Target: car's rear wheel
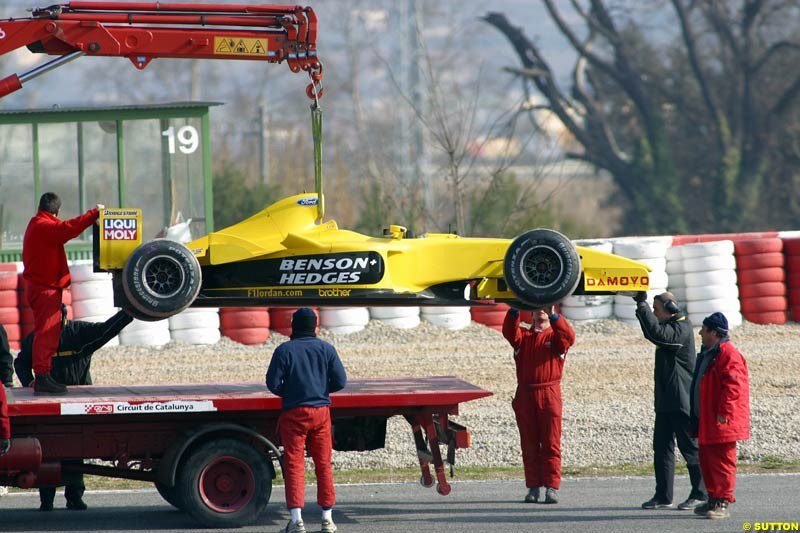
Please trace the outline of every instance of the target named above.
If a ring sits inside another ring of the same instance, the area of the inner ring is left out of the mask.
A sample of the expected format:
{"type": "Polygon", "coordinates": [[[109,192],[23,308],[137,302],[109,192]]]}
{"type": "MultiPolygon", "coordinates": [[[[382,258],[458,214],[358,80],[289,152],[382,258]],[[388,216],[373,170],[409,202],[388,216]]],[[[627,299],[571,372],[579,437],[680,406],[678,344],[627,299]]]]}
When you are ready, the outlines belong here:
{"type": "Polygon", "coordinates": [[[504,261],[504,276],[509,289],[524,303],[533,307],[552,305],[559,302],[574,292],[580,280],[581,268],[580,257],[572,243],[563,235],[553,230],[545,229],[537,229],[526,232],[514,239],[508,249],[504,261]]]}
{"type": "Polygon", "coordinates": [[[155,320],[167,318],[183,310],[193,302],[199,292],[201,284],[201,269],[198,261],[192,252],[181,243],[165,239],[157,239],[141,245],[135,249],[126,262],[122,277],[123,292],[128,303],[136,311],[136,315],[140,314],[155,320]]]}

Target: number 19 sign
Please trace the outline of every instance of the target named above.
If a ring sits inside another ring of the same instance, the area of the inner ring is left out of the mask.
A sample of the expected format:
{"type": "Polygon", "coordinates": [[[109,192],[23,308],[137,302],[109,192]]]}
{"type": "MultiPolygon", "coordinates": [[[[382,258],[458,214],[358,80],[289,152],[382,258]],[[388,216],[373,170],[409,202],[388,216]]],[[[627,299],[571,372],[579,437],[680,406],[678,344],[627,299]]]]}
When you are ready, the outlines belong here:
{"type": "Polygon", "coordinates": [[[199,135],[195,127],[187,125],[179,128],[176,133],[175,128],[171,126],[167,129],[161,132],[162,137],[166,137],[168,144],[168,150],[170,154],[176,154],[176,137],[177,139],[178,148],[182,154],[189,154],[195,152],[199,145],[199,135]]]}

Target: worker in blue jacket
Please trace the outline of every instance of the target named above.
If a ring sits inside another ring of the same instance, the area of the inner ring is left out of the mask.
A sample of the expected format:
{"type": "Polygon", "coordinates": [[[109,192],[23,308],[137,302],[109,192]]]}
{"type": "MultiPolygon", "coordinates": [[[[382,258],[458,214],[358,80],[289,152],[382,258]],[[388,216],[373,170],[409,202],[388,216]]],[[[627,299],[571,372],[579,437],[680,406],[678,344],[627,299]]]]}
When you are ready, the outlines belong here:
{"type": "Polygon", "coordinates": [[[335,494],[332,472],[332,438],[329,393],[341,390],[347,383],[346,373],[336,350],[332,345],[316,337],[317,317],[313,310],[302,307],[293,314],[291,339],[277,347],[273,355],[266,374],[266,385],[272,393],[282,398],[282,410],[279,420],[279,433],[284,450],[283,467],[285,482],[286,503],[291,515],[290,522],[283,531],[287,533],[306,533],[301,511],[304,506],[305,480],[304,473],[306,448],[313,459],[317,481],[317,502],[322,509],[322,533],[334,533],[337,529],[332,517],[332,509],[335,503],[335,494]]]}

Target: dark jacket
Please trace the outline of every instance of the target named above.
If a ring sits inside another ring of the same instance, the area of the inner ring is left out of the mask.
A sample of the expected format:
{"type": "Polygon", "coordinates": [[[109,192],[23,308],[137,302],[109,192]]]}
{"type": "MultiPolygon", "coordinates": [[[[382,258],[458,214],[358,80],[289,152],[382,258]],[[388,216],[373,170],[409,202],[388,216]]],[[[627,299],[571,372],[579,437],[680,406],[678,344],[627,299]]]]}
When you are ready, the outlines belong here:
{"type": "Polygon", "coordinates": [[[654,372],[654,402],[655,412],[680,412],[690,415],[690,390],[696,357],[692,324],[682,312],[677,313],[664,322],[660,323],[645,301],[637,304],[636,314],[645,337],[656,346],[654,372]]]}
{"type": "MultiPolygon", "coordinates": [[[[67,321],[63,327],[57,352],[52,360],[51,376],[58,382],[67,385],[91,385],[90,365],[93,353],[102,347],[114,337],[126,326],[132,322],[133,318],[123,311],[119,311],[105,322],[100,323],[80,321],[67,321]]],[[[14,362],[16,373],[23,386],[29,386],[34,379],[32,369],[32,349],[34,333],[30,333],[22,340],[20,352],[14,362]]]]}
{"type": "Polygon", "coordinates": [[[297,406],[320,406],[331,405],[329,393],[341,390],[347,383],[346,373],[336,350],[331,344],[312,335],[296,337],[278,346],[273,354],[266,375],[266,385],[272,393],[282,398],[282,409],[286,410],[297,406]]]}
{"type": "Polygon", "coordinates": [[[5,328],[0,323],[0,382],[7,387],[11,387],[13,384],[13,357],[10,351],[10,346],[5,328]]]}

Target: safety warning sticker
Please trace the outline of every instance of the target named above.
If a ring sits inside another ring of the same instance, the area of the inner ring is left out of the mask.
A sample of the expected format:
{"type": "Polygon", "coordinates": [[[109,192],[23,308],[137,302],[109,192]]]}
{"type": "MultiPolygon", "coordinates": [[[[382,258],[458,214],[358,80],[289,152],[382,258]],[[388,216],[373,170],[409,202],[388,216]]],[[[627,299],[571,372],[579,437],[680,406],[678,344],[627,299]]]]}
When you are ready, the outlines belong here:
{"type": "Polygon", "coordinates": [[[266,38],[222,37],[214,37],[214,54],[219,55],[265,56],[267,56],[268,43],[266,38]]]}

